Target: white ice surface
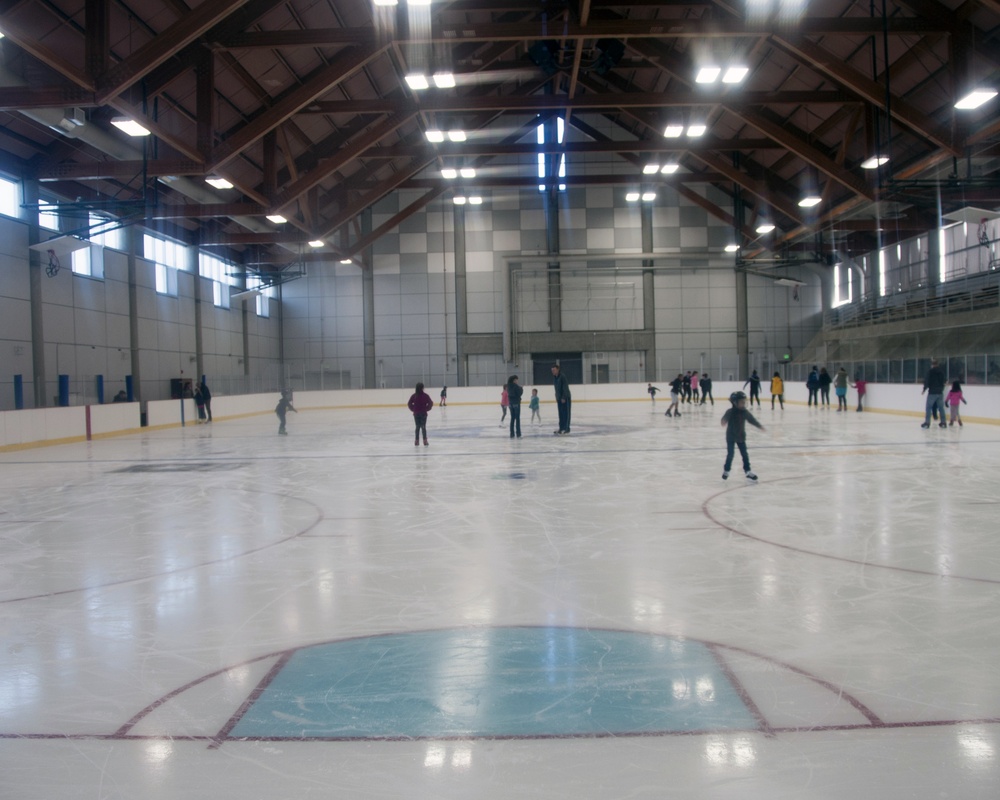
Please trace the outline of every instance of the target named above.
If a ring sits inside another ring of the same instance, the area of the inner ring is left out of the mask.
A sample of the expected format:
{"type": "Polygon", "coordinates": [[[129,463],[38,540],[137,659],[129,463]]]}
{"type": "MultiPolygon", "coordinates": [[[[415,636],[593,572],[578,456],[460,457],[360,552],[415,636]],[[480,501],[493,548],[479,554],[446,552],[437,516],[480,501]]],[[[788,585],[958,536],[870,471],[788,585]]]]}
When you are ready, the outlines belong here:
{"type": "Polygon", "coordinates": [[[405,408],[306,412],[289,416],[288,437],[278,437],[273,416],[0,454],[0,795],[3,800],[234,798],[715,798],[810,799],[1000,798],[1000,527],[997,523],[1000,428],[922,429],[914,418],[795,408],[757,414],[767,429],[747,434],[758,485],[747,484],[738,467],[722,482],[724,404],[687,410],[679,421],[663,418],[664,403],[576,403],[571,436],[554,437],[554,404],[543,404],[544,426],[524,425],[524,439],[511,442],[491,406],[435,408],[429,419],[430,447],[413,447],[411,420],[405,408]],[[266,655],[314,643],[364,635],[469,626],[546,624],[627,630],[693,638],[731,648],[733,668],[776,732],[592,739],[369,742],[209,742],[268,668],[266,655]],[[167,698],[133,730],[134,739],[113,738],[136,714],[167,698]],[[843,698],[851,697],[878,716],[873,728],[843,698]],[[172,692],[215,673],[217,677],[171,699],[172,692]]]}

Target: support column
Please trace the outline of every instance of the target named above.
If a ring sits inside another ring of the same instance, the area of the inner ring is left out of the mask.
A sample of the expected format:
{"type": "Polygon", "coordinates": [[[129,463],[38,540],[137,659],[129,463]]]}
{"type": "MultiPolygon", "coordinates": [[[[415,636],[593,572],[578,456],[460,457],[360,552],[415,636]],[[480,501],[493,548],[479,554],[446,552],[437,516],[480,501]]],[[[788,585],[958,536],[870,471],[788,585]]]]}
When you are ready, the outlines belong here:
{"type": "MultiPolygon", "coordinates": [[[[650,333],[650,347],[644,352],[645,369],[644,378],[648,383],[657,380],[657,358],[655,340],[655,293],[653,265],[653,260],[643,260],[642,286],[644,330],[650,333]]],[[[653,253],[653,212],[652,205],[648,203],[640,203],[641,234],[642,252],[653,253]]]]}
{"type": "MultiPolygon", "coordinates": [[[[557,184],[552,184],[547,187],[545,198],[545,209],[547,244],[548,255],[558,255],[560,250],[559,196],[557,184]]],[[[557,333],[562,331],[561,320],[561,274],[559,261],[553,261],[548,263],[548,290],[549,322],[550,332],[557,333]]]]}
{"type": "MultiPolygon", "coordinates": [[[[364,388],[377,388],[375,341],[375,312],[374,295],[373,264],[370,254],[362,269],[363,307],[364,384],[364,388]]],[[[370,209],[362,213],[363,235],[370,230],[371,222],[371,213],[370,209]]]]}
{"type": "Polygon", "coordinates": [[[202,281],[200,274],[200,267],[199,248],[195,246],[186,247],[188,261],[187,268],[194,278],[193,292],[194,310],[195,354],[195,381],[199,383],[204,372],[203,343],[202,281]]]}
{"type": "Polygon", "coordinates": [[[468,332],[467,262],[466,229],[465,205],[453,205],[454,249],[455,275],[454,273],[455,290],[456,359],[457,369],[457,386],[467,386],[467,371],[466,356],[464,350],[465,338],[468,332]]]}
{"type": "Polygon", "coordinates": [[[735,274],[736,294],[736,326],[738,365],[738,371],[737,379],[742,381],[749,377],[749,344],[747,275],[745,271],[737,269],[735,274]]]}
{"type": "Polygon", "coordinates": [[[127,230],[128,246],[127,272],[128,278],[129,320],[130,364],[132,378],[133,396],[135,401],[142,401],[138,306],[137,259],[142,247],[142,234],[137,226],[129,226],[127,230]]]}
{"type": "MultiPolygon", "coordinates": [[[[42,253],[29,249],[29,292],[32,356],[32,388],[35,408],[43,408],[47,406],[46,400],[44,335],[43,316],[43,278],[42,253]]],[[[39,201],[38,182],[26,179],[23,183],[23,203],[30,207],[21,209],[22,218],[28,222],[28,245],[37,244],[41,239],[36,208],[39,201]]]]}

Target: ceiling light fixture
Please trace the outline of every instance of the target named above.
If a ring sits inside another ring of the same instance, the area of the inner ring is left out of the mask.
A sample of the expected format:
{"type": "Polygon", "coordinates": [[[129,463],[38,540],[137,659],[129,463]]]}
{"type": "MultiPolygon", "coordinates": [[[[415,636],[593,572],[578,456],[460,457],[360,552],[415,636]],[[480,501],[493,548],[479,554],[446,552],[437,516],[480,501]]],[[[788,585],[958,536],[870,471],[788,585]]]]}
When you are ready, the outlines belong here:
{"type": "Polygon", "coordinates": [[[749,72],[749,68],[741,65],[739,66],[732,66],[728,67],[722,78],[722,82],[728,84],[737,84],[742,82],[746,77],[749,72]]]}
{"type": "Polygon", "coordinates": [[[220,177],[208,177],[205,182],[217,189],[222,190],[233,188],[233,184],[229,181],[220,177]]]}
{"type": "Polygon", "coordinates": [[[803,197],[798,203],[799,206],[805,208],[810,208],[822,203],[822,198],[814,195],[803,197]]]}
{"type": "Polygon", "coordinates": [[[467,198],[463,196],[455,196],[453,199],[453,203],[456,205],[465,205],[467,201],[467,198]]]}
{"type": "Polygon", "coordinates": [[[699,69],[695,79],[697,83],[705,84],[717,81],[721,72],[721,68],[717,66],[706,66],[699,69]]]}
{"type": "Polygon", "coordinates": [[[644,192],[641,196],[641,200],[645,202],[650,202],[656,199],[657,195],[656,192],[650,192],[644,192]]]}
{"type": "Polygon", "coordinates": [[[631,192],[628,192],[625,197],[626,201],[631,202],[637,202],[640,197],[640,193],[635,191],[631,192]]]}
{"type": "Polygon", "coordinates": [[[425,90],[429,88],[429,83],[427,78],[424,74],[413,73],[405,76],[405,81],[410,88],[416,91],[425,90]]]}
{"type": "Polygon", "coordinates": [[[690,125],[687,129],[687,137],[699,137],[703,135],[707,130],[707,126],[703,124],[696,124],[690,125]]]}
{"type": "Polygon", "coordinates": [[[450,130],[447,135],[449,140],[453,142],[463,142],[467,140],[466,133],[462,130],[450,130]]]}
{"type": "Polygon", "coordinates": [[[469,199],[469,204],[474,205],[481,205],[483,202],[483,198],[480,196],[470,196],[469,199]]]}
{"type": "Polygon", "coordinates": [[[449,72],[440,72],[434,74],[432,79],[437,88],[453,88],[457,85],[453,74],[449,72]]]}
{"type": "Polygon", "coordinates": [[[986,87],[979,87],[968,94],[955,103],[954,108],[964,110],[970,110],[975,109],[997,96],[998,92],[994,89],[986,87]]]}
{"type": "Polygon", "coordinates": [[[325,243],[321,240],[313,240],[308,242],[309,246],[314,248],[318,248],[323,247],[325,243]]]}
{"type": "Polygon", "coordinates": [[[270,221],[277,224],[282,224],[287,223],[287,219],[281,215],[275,214],[273,215],[267,215],[266,218],[270,221]]]}
{"type": "Polygon", "coordinates": [[[670,124],[666,126],[664,133],[664,137],[669,138],[679,138],[683,133],[684,129],[683,125],[675,124],[670,124]]]}
{"type": "Polygon", "coordinates": [[[673,174],[677,172],[679,168],[679,164],[675,163],[668,163],[663,166],[660,170],[662,174],[673,174]]]}
{"type": "Polygon", "coordinates": [[[351,258],[344,258],[346,259],[341,259],[339,263],[345,265],[353,263],[351,258]]]}
{"type": "Polygon", "coordinates": [[[391,6],[396,6],[399,0],[374,0],[374,6],[384,6],[386,7],[391,6]]]}
{"type": "Polygon", "coordinates": [[[459,173],[462,178],[472,178],[476,177],[476,169],[469,167],[460,169],[459,173]]]}
{"type": "Polygon", "coordinates": [[[453,168],[443,168],[441,172],[442,177],[449,180],[457,178],[458,174],[457,170],[453,168]]]}
{"type": "Polygon", "coordinates": [[[775,225],[768,223],[761,223],[756,229],[757,234],[766,234],[771,232],[775,230],[775,225]]]}
{"type": "Polygon", "coordinates": [[[875,155],[862,162],[860,165],[862,169],[871,170],[883,165],[890,160],[888,156],[875,155]]]}
{"type": "Polygon", "coordinates": [[[130,136],[135,137],[149,136],[151,132],[139,123],[127,117],[116,117],[111,120],[111,124],[130,136]]]}
{"type": "Polygon", "coordinates": [[[643,174],[649,175],[658,173],[660,169],[660,165],[656,163],[648,164],[643,167],[643,174]]]}
{"type": "Polygon", "coordinates": [[[740,249],[739,245],[735,244],[730,244],[725,246],[725,252],[736,252],[740,249]]]}
{"type": "Polygon", "coordinates": [[[435,129],[431,129],[426,131],[425,136],[428,141],[432,143],[440,143],[444,141],[444,133],[440,130],[435,129]]]}

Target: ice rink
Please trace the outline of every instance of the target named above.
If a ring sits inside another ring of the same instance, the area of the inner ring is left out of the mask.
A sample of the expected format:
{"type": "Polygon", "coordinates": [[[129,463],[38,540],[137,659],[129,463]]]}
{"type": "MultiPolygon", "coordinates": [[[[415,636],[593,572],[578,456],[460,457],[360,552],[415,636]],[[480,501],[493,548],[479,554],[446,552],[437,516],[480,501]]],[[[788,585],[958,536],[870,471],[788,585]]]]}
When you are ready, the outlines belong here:
{"type": "Polygon", "coordinates": [[[747,432],[756,485],[736,470],[723,482],[725,400],[665,419],[666,401],[574,403],[572,434],[557,437],[550,387],[541,387],[543,425],[531,425],[525,405],[522,440],[510,440],[497,405],[452,405],[429,414],[430,446],[415,446],[404,391],[398,407],[290,413],[286,437],[268,415],[0,454],[0,665],[0,796],[5,800],[142,800],[358,798],[672,798],[752,800],[988,800],[1000,798],[1000,427],[985,425],[923,430],[917,417],[790,407],[753,411],[768,430],[747,432]]]}

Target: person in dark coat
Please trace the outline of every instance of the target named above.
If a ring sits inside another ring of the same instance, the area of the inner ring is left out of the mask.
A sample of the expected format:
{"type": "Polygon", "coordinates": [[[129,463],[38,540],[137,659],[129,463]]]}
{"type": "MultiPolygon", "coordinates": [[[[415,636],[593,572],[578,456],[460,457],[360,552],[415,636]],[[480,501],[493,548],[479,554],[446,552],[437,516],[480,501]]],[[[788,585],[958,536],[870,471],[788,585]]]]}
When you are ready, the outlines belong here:
{"type": "Polygon", "coordinates": [[[940,368],[938,359],[933,359],[923,385],[922,394],[927,393],[925,409],[925,419],[922,428],[929,428],[932,412],[937,412],[936,417],[940,419],[939,427],[943,428],[947,427],[944,409],[944,390],[946,382],[945,372],[940,368]]]}
{"type": "Polygon", "coordinates": [[[523,388],[518,384],[518,375],[513,375],[509,377],[507,384],[507,389],[510,417],[510,438],[521,438],[520,415],[521,400],[523,393],[523,388]]]}
{"type": "Polygon", "coordinates": [[[283,435],[287,435],[286,426],[286,419],[287,411],[298,412],[292,405],[291,400],[291,392],[287,390],[283,390],[279,402],[275,408],[275,412],[279,420],[279,427],[278,434],[283,435]]]}
{"type": "Polygon", "coordinates": [[[734,456],[734,450],[738,446],[742,459],[742,464],[746,477],[752,481],[757,481],[757,475],[752,471],[746,445],[746,424],[750,423],[763,431],[764,428],[747,409],[746,395],[741,391],[735,391],[730,396],[732,407],[724,413],[721,424],[726,428],[727,455],[722,476],[723,480],[728,479],[734,456]]]}
{"type": "Polygon", "coordinates": [[[207,422],[212,423],[212,418],[211,403],[212,395],[203,376],[200,384],[200,388],[207,417],[207,422]]]}
{"type": "Polygon", "coordinates": [[[570,433],[571,409],[571,394],[567,379],[561,373],[561,367],[557,364],[553,364],[551,369],[554,380],[554,388],[559,420],[559,429],[553,433],[557,435],[565,435],[570,433]]]}

